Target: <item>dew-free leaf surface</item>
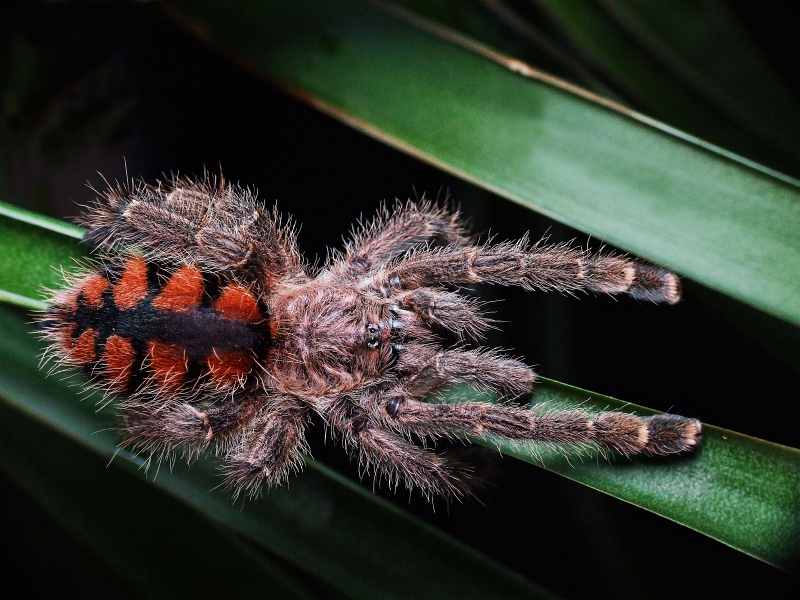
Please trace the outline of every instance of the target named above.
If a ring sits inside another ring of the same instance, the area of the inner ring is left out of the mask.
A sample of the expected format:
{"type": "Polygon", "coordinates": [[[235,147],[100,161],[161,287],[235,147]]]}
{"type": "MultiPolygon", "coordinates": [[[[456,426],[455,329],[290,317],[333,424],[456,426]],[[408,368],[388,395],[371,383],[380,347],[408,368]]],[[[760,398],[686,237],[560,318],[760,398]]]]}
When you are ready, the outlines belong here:
{"type": "MultiPolygon", "coordinates": [[[[356,598],[438,598],[454,593],[463,598],[550,598],[549,594],[511,571],[400,510],[313,460],[303,474],[255,502],[232,502],[229,491],[218,489],[222,481],[212,459],[198,461],[190,467],[179,461],[172,470],[163,465],[154,479],[155,467],[149,471],[153,486],[200,514],[192,518],[186,513],[184,522],[204,518],[222,526],[227,533],[243,537],[304,572],[339,594],[356,598]]],[[[86,458],[63,463],[73,474],[97,467],[100,480],[106,463],[113,457],[109,485],[120,485],[120,477],[129,477],[133,494],[142,493],[143,460],[115,447],[121,438],[113,431],[115,421],[111,410],[98,411],[98,395],[85,398],[73,381],[62,381],[58,375],[47,378],[39,366],[41,346],[34,335],[35,327],[23,312],[0,306],[0,399],[2,410],[21,413],[8,419],[33,419],[39,435],[47,439],[55,433],[64,440],[55,440],[50,451],[57,454],[63,444],[66,452],[86,458]]],[[[0,215],[0,228],[20,235],[0,235],[0,256],[25,256],[26,270],[4,261],[0,262],[0,290],[37,290],[36,279],[52,265],[70,265],[83,251],[72,246],[72,238],[40,231],[41,225],[0,215]],[[29,235],[36,245],[17,245],[29,235]]],[[[8,453],[9,471],[32,495],[43,497],[46,510],[76,523],[87,514],[77,509],[75,493],[48,491],[54,482],[38,479],[36,473],[16,464],[13,455],[8,453]]],[[[115,542],[99,528],[85,532],[89,546],[102,553],[102,545],[115,542]]],[[[275,575],[268,559],[244,558],[242,569],[265,569],[275,575]]],[[[104,552],[112,565],[124,552],[104,552]]],[[[35,295],[16,305],[35,306],[39,296],[35,295]]],[[[45,473],[53,464],[34,464],[45,473]]],[[[248,552],[246,548],[233,548],[234,555],[248,552]]],[[[293,588],[300,597],[308,590],[293,588]]],[[[278,583],[291,587],[291,578],[278,583]]],[[[134,573],[129,573],[130,579],[141,582],[134,573]]],[[[144,569],[156,566],[138,564],[144,569]]]]}
{"type": "MultiPolygon", "coordinates": [[[[450,593],[460,585],[460,597],[535,597],[543,592],[466,547],[438,533],[312,460],[303,475],[292,479],[289,485],[270,492],[261,502],[232,505],[226,492],[210,491],[219,484],[211,459],[197,461],[190,469],[179,462],[170,473],[164,468],[153,484],[209,517],[343,592],[363,598],[376,594],[430,593],[450,593]],[[441,590],[427,583],[432,579],[441,582],[441,590]]],[[[544,467],[690,527],[757,558],[787,569],[795,564],[800,553],[800,451],[706,425],[706,440],[701,451],[689,457],[604,461],[595,456],[566,458],[547,453],[544,467]]],[[[106,457],[113,455],[118,438],[109,428],[108,412],[96,412],[93,400],[79,401],[76,391],[55,378],[45,379],[37,364],[38,344],[19,316],[3,308],[0,337],[0,397],[13,407],[106,457]]],[[[553,406],[632,410],[640,414],[652,414],[648,409],[544,379],[533,396],[533,403],[546,402],[553,406]]],[[[28,274],[0,267],[0,291],[12,285],[35,290],[36,260],[55,260],[54,264],[70,264],[70,246],[44,236],[39,242],[39,259],[31,253],[28,274]]],[[[537,464],[543,464],[530,449],[503,443],[499,445],[504,453],[537,464]]],[[[141,460],[120,451],[114,462],[139,468],[141,460]]],[[[15,220],[21,236],[40,225],[15,220]]],[[[0,238],[0,256],[17,240],[11,236],[0,238]]],[[[482,440],[491,447],[496,441],[482,440]]]]}
{"type": "Polygon", "coordinates": [[[800,188],[796,181],[749,162],[657,122],[574,89],[414,17],[409,19],[384,5],[357,0],[300,0],[290,3],[260,1],[238,8],[198,0],[181,4],[184,22],[200,35],[306,101],[366,133],[474,183],[635,254],[664,265],[721,292],[795,324],[800,324],[800,235],[800,188]]]}

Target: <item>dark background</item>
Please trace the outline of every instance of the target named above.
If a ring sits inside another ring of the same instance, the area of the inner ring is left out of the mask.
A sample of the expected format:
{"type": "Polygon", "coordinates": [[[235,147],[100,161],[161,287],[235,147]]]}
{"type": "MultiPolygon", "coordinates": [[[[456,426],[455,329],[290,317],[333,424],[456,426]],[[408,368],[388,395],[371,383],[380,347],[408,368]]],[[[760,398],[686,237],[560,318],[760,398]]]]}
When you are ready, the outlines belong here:
{"type": "MultiPolygon", "coordinates": [[[[15,69],[4,60],[3,154],[3,200],[60,216],[74,215],[92,196],[86,181],[101,189],[105,178],[124,180],[125,172],[152,182],[168,173],[195,174],[222,169],[227,179],[256,187],[263,201],[291,214],[303,225],[299,241],[309,261],[324,260],[327,246],[336,246],[358,215],[372,215],[380,201],[449,190],[479,231],[513,239],[527,232],[586,245],[586,237],[385,146],[315,111],[210,50],[152,6],[69,3],[48,5],[14,3],[0,12],[3,59],[28,60],[44,83],[20,89],[15,69]]],[[[799,365],[795,329],[686,280],[684,301],[675,307],[644,305],[629,299],[582,297],[578,299],[495,288],[480,289],[482,297],[501,300],[492,305],[497,317],[506,323],[487,342],[508,348],[546,376],[660,410],[675,412],[772,441],[800,448],[799,365]]],[[[674,597],[788,597],[797,582],[791,577],[695,532],[527,464],[486,454],[494,484],[471,500],[436,511],[416,497],[378,493],[565,598],[674,597]]],[[[0,479],[0,586],[13,597],[135,597],[138,593],[66,533],[3,475],[0,479]]],[[[797,15],[788,4],[735,2],[734,10],[797,92],[800,58],[797,15]]],[[[311,432],[314,456],[358,479],[344,451],[324,442],[320,423],[311,432]]]]}

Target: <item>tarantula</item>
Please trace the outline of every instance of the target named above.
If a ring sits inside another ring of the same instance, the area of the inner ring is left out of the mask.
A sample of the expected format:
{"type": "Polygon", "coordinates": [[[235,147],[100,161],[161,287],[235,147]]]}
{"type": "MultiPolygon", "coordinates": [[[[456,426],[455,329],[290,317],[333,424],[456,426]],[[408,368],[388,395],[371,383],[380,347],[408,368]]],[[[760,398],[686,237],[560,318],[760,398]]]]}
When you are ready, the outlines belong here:
{"type": "Polygon", "coordinates": [[[625,293],[642,300],[675,304],[680,298],[680,279],[663,269],[613,254],[595,254],[563,244],[530,244],[526,241],[478,244],[467,232],[458,213],[426,201],[399,203],[353,233],[343,252],[334,252],[321,270],[310,270],[298,250],[293,226],[259,204],[252,191],[206,177],[198,180],[178,178],[156,186],[129,183],[101,194],[79,222],[88,227],[87,239],[105,254],[82,273],[69,276],[66,288],[55,292],[41,326],[50,344],[47,354],[90,375],[90,385],[118,394],[128,445],[160,461],[180,449],[190,457],[211,446],[222,455],[223,469],[234,492],[256,495],[261,487],[280,484],[308,451],[303,430],[312,412],[319,414],[367,470],[428,495],[455,497],[468,493],[472,476],[467,466],[414,444],[414,440],[452,435],[497,436],[506,440],[590,446],[620,453],[670,454],[694,449],[701,441],[700,421],[667,414],[643,418],[618,412],[589,413],[582,410],[529,410],[508,401],[530,392],[537,376],[527,365],[486,348],[466,349],[462,343],[444,345],[446,340],[474,341],[489,325],[477,302],[445,287],[485,282],[547,291],[625,293]],[[499,393],[507,402],[435,403],[426,400],[454,382],[499,393]]]}

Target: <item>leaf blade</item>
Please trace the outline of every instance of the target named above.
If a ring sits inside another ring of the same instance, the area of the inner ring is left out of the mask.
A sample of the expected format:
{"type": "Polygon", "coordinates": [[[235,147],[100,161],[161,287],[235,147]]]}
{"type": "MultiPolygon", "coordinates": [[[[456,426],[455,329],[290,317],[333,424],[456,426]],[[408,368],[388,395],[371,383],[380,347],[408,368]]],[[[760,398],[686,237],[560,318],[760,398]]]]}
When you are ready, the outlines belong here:
{"type": "Polygon", "coordinates": [[[322,598],[305,590],[302,582],[287,575],[267,557],[258,555],[222,528],[211,526],[203,517],[137,477],[114,465],[107,469],[106,460],[0,402],[0,431],[0,465],[31,496],[72,535],[80,540],[113,569],[149,596],[183,598],[188,594],[225,595],[235,581],[237,596],[260,598],[278,592],[283,597],[303,599],[322,598]],[[180,569],[173,563],[176,556],[181,556],[180,569]]]}
{"type": "Polygon", "coordinates": [[[595,103],[544,82],[524,77],[367,3],[354,1],[335,3],[307,0],[289,5],[262,3],[243,20],[234,12],[219,13],[210,3],[194,2],[185,10],[226,48],[297,95],[359,129],[472,182],[678,272],[790,322],[800,325],[800,300],[796,283],[800,278],[800,188],[793,179],[782,178],[737,157],[662,126],[654,128],[651,120],[595,103]]]}
{"type": "MultiPolygon", "coordinates": [[[[304,475],[293,478],[290,484],[273,490],[257,503],[232,504],[228,493],[218,489],[221,480],[209,458],[192,464],[191,468],[179,461],[170,472],[164,467],[152,484],[204,516],[262,547],[343,594],[357,598],[443,597],[454,591],[464,598],[552,598],[550,594],[513,572],[403,512],[317,462],[308,461],[304,475]]],[[[0,401],[108,460],[113,456],[115,465],[143,477],[143,460],[115,447],[118,441],[109,412],[98,412],[89,398],[82,401],[77,389],[51,377],[46,380],[38,367],[39,347],[22,319],[0,306],[0,401]]]]}
{"type": "MultiPolygon", "coordinates": [[[[720,428],[704,424],[702,448],[691,456],[628,460],[620,457],[612,461],[598,459],[596,454],[581,460],[553,453],[546,455],[543,461],[524,447],[493,439],[475,441],[489,447],[498,447],[505,454],[546,468],[568,478],[646,509],[705,534],[745,553],[786,570],[794,569],[800,556],[800,450],[776,444],[720,428]]],[[[531,407],[541,403],[568,408],[579,408],[590,411],[617,410],[643,415],[658,414],[649,409],[585,390],[542,378],[531,407]]]]}
{"type": "Polygon", "coordinates": [[[715,0],[690,0],[660,5],[626,0],[602,0],[594,2],[535,0],[591,59],[601,71],[614,78],[645,110],[674,125],[722,145],[797,173],[798,159],[794,138],[800,124],[797,103],[757,50],[747,34],[736,22],[727,6],[715,0]]]}
{"type": "MultiPolygon", "coordinates": [[[[543,466],[603,492],[676,521],[766,562],[790,570],[800,557],[800,451],[707,426],[708,440],[700,454],[671,461],[637,461],[626,463],[583,465],[549,458],[543,466]],[[686,481],[696,490],[705,482],[705,499],[686,494],[686,481]],[[739,496],[736,502],[728,502],[732,493],[739,496]],[[741,492],[741,481],[751,482],[741,492]],[[740,514],[748,515],[748,519],[735,518],[740,514]]],[[[341,540],[353,536],[380,545],[395,532],[405,531],[395,546],[406,552],[419,545],[427,545],[434,552],[453,553],[484,581],[491,581],[491,588],[507,594],[544,593],[524,585],[474,554],[431,531],[317,463],[311,462],[306,474],[290,484],[293,491],[300,490],[300,502],[283,487],[267,495],[268,505],[254,508],[247,504],[241,511],[219,495],[207,492],[218,484],[209,461],[199,461],[190,471],[179,463],[173,473],[159,477],[154,483],[210,518],[215,519],[298,566],[314,565],[316,575],[332,585],[346,581],[366,598],[381,588],[374,580],[358,581],[365,571],[381,572],[385,565],[409,565],[401,555],[376,558],[371,550],[361,552],[341,547],[341,540]],[[326,510],[343,493],[347,506],[357,506],[358,519],[341,513],[333,525],[332,544],[320,544],[315,523],[327,523],[326,510]],[[373,566],[352,573],[341,563],[373,566]],[[349,553],[352,557],[345,561],[329,560],[349,553]],[[388,520],[392,525],[380,527],[382,520],[388,520]]],[[[42,380],[36,364],[37,348],[20,323],[0,318],[0,325],[5,328],[0,339],[0,398],[108,457],[114,453],[116,441],[103,417],[65,388],[60,390],[53,380],[42,380]]],[[[648,415],[654,411],[544,379],[533,400],[568,407],[629,410],[648,415]]],[[[495,440],[475,440],[527,462],[541,464],[529,450],[495,440]]],[[[422,557],[427,567],[415,566],[413,572],[423,577],[432,563],[440,575],[444,568],[441,559],[431,560],[422,557]]],[[[403,590],[411,572],[394,571],[390,580],[403,590]]],[[[119,456],[132,468],[140,468],[142,461],[122,452],[119,456]]],[[[473,582],[459,593],[466,595],[482,588],[473,582]]],[[[0,269],[0,290],[8,275],[0,269]]],[[[447,589],[427,589],[425,593],[444,593],[447,589]]],[[[64,255],[56,262],[67,263],[70,256],[64,255]]],[[[450,563],[455,574],[460,566],[450,563]]]]}

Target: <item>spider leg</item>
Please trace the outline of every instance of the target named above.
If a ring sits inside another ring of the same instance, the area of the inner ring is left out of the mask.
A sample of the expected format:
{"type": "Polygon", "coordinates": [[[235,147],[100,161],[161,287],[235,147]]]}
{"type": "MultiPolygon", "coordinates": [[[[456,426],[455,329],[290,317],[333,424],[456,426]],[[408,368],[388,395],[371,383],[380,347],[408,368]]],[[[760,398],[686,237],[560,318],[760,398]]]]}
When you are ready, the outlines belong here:
{"type": "Polygon", "coordinates": [[[252,395],[236,400],[229,399],[202,409],[187,402],[183,402],[157,407],[153,401],[148,402],[136,401],[129,398],[121,407],[124,413],[124,430],[129,434],[123,445],[131,446],[136,453],[142,452],[160,461],[177,448],[182,448],[190,457],[204,450],[212,444],[223,447],[228,444],[234,431],[244,423],[248,421],[265,401],[262,396],[252,395]]]}
{"type": "Polygon", "coordinates": [[[344,257],[333,264],[330,270],[337,276],[348,278],[360,278],[382,264],[387,264],[413,247],[422,244],[433,242],[443,245],[470,245],[472,241],[461,220],[458,212],[451,212],[428,201],[424,198],[418,202],[397,203],[392,211],[384,206],[374,220],[353,233],[352,238],[346,245],[344,257]]]}
{"type": "Polygon", "coordinates": [[[402,482],[409,491],[417,487],[426,497],[442,496],[459,498],[466,495],[474,484],[471,471],[467,466],[419,447],[386,429],[378,423],[370,419],[368,413],[347,397],[334,402],[326,414],[332,426],[343,435],[346,446],[353,456],[358,458],[360,468],[368,473],[372,472],[388,481],[390,487],[395,488],[402,482]]]}
{"type": "Polygon", "coordinates": [[[474,340],[479,339],[492,322],[480,312],[480,302],[456,293],[438,289],[426,288],[418,288],[393,297],[398,307],[394,310],[399,322],[394,324],[396,329],[411,329],[412,335],[420,330],[412,320],[417,319],[426,327],[436,330],[444,330],[454,333],[461,340],[467,339],[474,340]]]}
{"type": "Polygon", "coordinates": [[[310,452],[305,440],[304,429],[307,411],[292,398],[281,397],[270,400],[249,422],[239,438],[235,441],[225,457],[223,469],[229,486],[234,490],[234,498],[244,491],[251,497],[256,496],[263,485],[276,486],[285,480],[291,470],[297,471],[302,468],[303,460],[302,455],[310,452]]]}
{"type": "Polygon", "coordinates": [[[487,349],[461,350],[456,349],[442,350],[430,346],[411,345],[401,350],[396,369],[404,378],[403,387],[411,396],[424,397],[447,385],[454,383],[466,383],[477,389],[497,392],[506,397],[516,397],[531,392],[537,375],[522,362],[505,357],[496,351],[487,349]]]}
{"type": "Polygon", "coordinates": [[[480,402],[469,402],[454,404],[432,404],[416,400],[400,387],[387,392],[378,392],[365,401],[375,415],[387,426],[406,435],[432,436],[462,434],[481,436],[491,435],[515,442],[538,442],[575,445],[593,444],[602,449],[612,450],[627,455],[637,453],[664,455],[691,450],[700,444],[703,428],[699,421],[669,414],[641,417],[621,412],[603,412],[593,415],[583,410],[556,410],[540,412],[511,405],[480,402]]]}
{"type": "Polygon", "coordinates": [[[506,285],[518,285],[526,289],[554,290],[563,292],[590,291],[611,294],[626,293],[637,299],[674,304],[680,300],[680,282],[677,276],[660,268],[614,254],[594,254],[562,244],[529,247],[525,239],[519,242],[467,247],[449,247],[415,253],[384,269],[374,277],[373,287],[391,295],[407,290],[446,283],[461,284],[484,282],[506,285]]]}
{"type": "Polygon", "coordinates": [[[167,183],[151,186],[141,183],[125,187],[110,188],[81,218],[81,224],[89,228],[86,239],[90,244],[107,249],[124,248],[167,263],[193,263],[213,272],[236,270],[242,279],[260,286],[262,292],[268,291],[277,280],[285,278],[307,280],[297,246],[295,232],[290,223],[282,224],[277,211],[267,211],[257,201],[252,191],[207,177],[203,180],[175,179],[167,183]]]}

